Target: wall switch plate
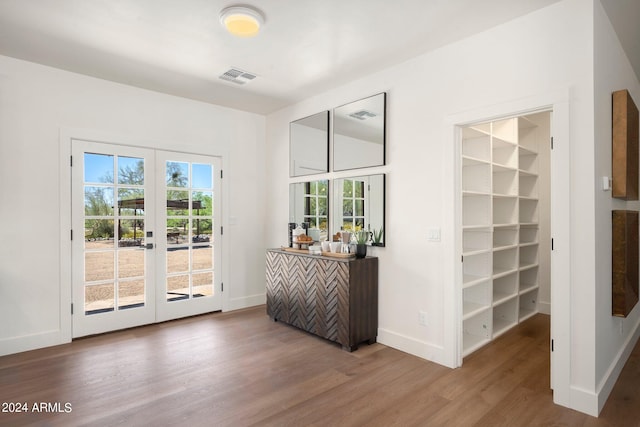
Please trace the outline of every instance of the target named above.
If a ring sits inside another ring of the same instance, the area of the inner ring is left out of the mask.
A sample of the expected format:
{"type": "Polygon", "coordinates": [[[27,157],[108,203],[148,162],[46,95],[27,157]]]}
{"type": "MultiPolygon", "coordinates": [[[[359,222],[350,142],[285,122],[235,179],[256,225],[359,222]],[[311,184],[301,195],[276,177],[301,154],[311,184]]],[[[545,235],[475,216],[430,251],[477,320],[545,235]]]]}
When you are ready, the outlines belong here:
{"type": "Polygon", "coordinates": [[[428,241],[439,242],[441,239],[441,232],[440,228],[428,228],[427,233],[427,239],[428,241]]]}
{"type": "Polygon", "coordinates": [[[603,191],[610,191],[611,189],[611,183],[612,185],[611,178],[609,177],[606,176],[602,177],[602,187],[603,191]]]}

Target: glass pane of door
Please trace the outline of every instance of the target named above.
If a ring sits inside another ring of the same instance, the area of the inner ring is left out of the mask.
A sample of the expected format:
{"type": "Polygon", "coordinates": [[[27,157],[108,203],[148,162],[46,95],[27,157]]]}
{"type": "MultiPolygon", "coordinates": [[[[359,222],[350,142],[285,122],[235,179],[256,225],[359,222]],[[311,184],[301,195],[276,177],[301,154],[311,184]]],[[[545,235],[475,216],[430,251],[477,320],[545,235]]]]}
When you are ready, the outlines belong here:
{"type": "Polygon", "coordinates": [[[85,209],[84,210],[84,238],[85,244],[84,267],[85,276],[84,311],[87,316],[116,310],[141,307],[145,305],[144,273],[145,269],[144,237],[145,236],[144,159],[140,158],[85,152],[83,156],[85,209]],[[113,196],[117,195],[116,204],[113,196]]]}
{"type": "Polygon", "coordinates": [[[199,163],[165,160],[166,230],[167,243],[166,254],[166,301],[181,301],[213,295],[213,269],[214,265],[213,250],[213,165],[199,163]]]}

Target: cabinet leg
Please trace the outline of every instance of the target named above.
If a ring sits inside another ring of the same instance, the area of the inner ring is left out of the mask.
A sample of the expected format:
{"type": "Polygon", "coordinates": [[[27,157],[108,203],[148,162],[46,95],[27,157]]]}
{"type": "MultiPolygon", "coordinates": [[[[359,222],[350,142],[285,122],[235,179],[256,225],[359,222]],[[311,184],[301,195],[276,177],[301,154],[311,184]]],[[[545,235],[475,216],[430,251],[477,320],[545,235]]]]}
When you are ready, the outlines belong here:
{"type": "Polygon", "coordinates": [[[367,342],[367,344],[372,345],[370,344],[375,344],[377,341],[377,337],[374,337],[370,339],[367,342]]]}

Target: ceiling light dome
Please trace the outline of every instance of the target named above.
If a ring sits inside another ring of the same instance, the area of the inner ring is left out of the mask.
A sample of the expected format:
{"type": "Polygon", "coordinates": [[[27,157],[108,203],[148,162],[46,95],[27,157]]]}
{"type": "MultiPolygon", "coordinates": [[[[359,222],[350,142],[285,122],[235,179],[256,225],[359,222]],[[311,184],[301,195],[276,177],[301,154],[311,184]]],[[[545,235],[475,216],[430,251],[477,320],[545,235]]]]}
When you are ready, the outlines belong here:
{"type": "Polygon", "coordinates": [[[242,5],[244,6],[231,6],[224,9],[220,12],[220,21],[230,34],[240,37],[252,37],[258,34],[262,25],[264,24],[264,17],[260,11],[252,7],[242,5]]]}

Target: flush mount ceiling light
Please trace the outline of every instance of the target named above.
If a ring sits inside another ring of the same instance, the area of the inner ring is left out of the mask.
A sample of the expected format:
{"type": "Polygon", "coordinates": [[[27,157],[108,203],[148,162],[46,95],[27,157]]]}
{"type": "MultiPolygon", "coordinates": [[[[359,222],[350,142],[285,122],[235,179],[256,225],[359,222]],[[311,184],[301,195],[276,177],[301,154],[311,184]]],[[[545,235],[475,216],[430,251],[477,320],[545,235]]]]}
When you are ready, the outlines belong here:
{"type": "Polygon", "coordinates": [[[244,6],[231,6],[224,9],[220,12],[220,21],[227,31],[233,35],[240,37],[252,37],[258,34],[262,25],[264,24],[264,17],[260,11],[252,7],[242,5],[244,6]]]}

